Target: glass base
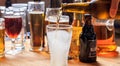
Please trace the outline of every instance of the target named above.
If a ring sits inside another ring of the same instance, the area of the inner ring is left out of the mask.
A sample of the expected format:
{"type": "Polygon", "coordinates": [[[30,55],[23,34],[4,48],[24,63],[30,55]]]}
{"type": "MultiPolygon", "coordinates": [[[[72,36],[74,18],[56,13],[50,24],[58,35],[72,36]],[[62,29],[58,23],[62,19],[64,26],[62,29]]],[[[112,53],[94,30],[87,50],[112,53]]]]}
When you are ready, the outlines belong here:
{"type": "Polygon", "coordinates": [[[117,57],[118,56],[118,52],[116,51],[111,51],[109,52],[99,52],[98,51],[97,56],[104,57],[117,57]]]}
{"type": "Polygon", "coordinates": [[[21,51],[15,50],[9,50],[5,52],[6,54],[11,55],[15,55],[21,53],[21,51]]]}
{"type": "Polygon", "coordinates": [[[31,48],[30,51],[35,52],[39,52],[43,51],[43,48],[41,47],[33,47],[35,48],[31,48]]]}
{"type": "Polygon", "coordinates": [[[0,58],[4,57],[5,56],[4,53],[0,53],[0,58]]]}
{"type": "Polygon", "coordinates": [[[15,44],[15,48],[17,51],[21,51],[25,49],[25,46],[22,44],[15,44]]]}

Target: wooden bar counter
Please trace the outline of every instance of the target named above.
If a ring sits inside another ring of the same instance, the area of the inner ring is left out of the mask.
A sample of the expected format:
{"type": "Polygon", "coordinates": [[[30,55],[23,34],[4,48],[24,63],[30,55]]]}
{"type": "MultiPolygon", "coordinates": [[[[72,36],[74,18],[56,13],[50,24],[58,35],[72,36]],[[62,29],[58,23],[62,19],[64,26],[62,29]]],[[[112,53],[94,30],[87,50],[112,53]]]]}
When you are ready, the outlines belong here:
{"type": "MultiPolygon", "coordinates": [[[[1,58],[0,59],[0,66],[50,66],[50,60],[49,53],[45,52],[30,52],[29,50],[30,46],[29,42],[31,41],[27,40],[26,41],[24,44],[25,45],[25,49],[22,53],[15,55],[9,55],[5,54],[5,57],[1,58]]],[[[69,60],[68,62],[68,66],[120,66],[120,46],[119,48],[118,46],[117,51],[119,51],[119,56],[114,58],[109,58],[97,57],[97,62],[93,63],[83,63],[78,60],[69,60]]]]}

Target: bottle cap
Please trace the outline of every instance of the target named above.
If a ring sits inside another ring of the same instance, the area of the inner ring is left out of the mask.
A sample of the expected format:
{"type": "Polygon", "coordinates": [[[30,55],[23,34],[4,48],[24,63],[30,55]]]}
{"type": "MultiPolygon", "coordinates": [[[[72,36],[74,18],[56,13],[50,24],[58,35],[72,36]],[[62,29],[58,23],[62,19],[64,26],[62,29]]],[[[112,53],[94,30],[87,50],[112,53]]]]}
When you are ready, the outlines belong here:
{"type": "Polygon", "coordinates": [[[90,20],[92,16],[89,14],[84,14],[84,18],[87,19],[89,18],[90,20]]]}
{"type": "Polygon", "coordinates": [[[92,18],[90,14],[85,14],[84,17],[85,24],[91,25],[91,20],[92,18]]]}

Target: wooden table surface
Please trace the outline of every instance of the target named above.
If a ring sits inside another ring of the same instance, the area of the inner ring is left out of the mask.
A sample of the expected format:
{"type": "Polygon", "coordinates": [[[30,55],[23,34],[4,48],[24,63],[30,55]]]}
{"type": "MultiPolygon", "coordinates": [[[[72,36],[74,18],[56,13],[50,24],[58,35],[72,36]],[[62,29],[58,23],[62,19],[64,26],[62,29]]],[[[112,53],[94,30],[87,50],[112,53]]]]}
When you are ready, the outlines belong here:
{"type": "MultiPolygon", "coordinates": [[[[1,58],[0,59],[0,66],[50,66],[50,60],[49,53],[45,52],[30,52],[29,49],[29,42],[31,41],[27,40],[24,44],[25,45],[25,49],[22,53],[15,55],[5,55],[5,57],[1,58]]],[[[95,63],[84,63],[78,61],[80,60],[69,60],[68,62],[68,66],[120,66],[120,55],[119,53],[119,55],[118,57],[113,58],[109,58],[97,57],[97,62],[95,63]]],[[[120,54],[120,52],[120,48],[118,46],[117,51],[119,51],[119,52],[120,54]]]]}

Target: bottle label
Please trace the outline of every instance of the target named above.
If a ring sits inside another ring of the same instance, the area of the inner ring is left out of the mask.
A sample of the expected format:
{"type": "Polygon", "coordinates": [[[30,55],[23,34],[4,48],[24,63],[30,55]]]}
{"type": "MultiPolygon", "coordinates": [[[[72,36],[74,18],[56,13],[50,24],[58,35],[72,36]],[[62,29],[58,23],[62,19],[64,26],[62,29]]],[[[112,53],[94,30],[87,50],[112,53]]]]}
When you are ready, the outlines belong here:
{"type": "Polygon", "coordinates": [[[96,57],[96,40],[90,40],[84,39],[86,40],[80,39],[80,44],[81,42],[80,49],[80,57],[83,58],[92,58],[96,57]]]}
{"type": "Polygon", "coordinates": [[[89,48],[90,52],[89,53],[89,57],[96,57],[96,41],[94,40],[90,40],[88,41],[89,45],[89,48]]]}

